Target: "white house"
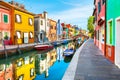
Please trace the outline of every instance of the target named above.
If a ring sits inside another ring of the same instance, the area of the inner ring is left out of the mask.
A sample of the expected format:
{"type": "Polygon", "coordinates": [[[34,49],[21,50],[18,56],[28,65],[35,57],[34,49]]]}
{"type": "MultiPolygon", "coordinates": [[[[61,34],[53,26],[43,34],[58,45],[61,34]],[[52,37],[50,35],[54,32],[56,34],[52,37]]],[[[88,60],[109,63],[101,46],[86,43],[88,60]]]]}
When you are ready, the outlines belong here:
{"type": "Polygon", "coordinates": [[[38,42],[42,43],[48,40],[49,26],[49,20],[47,14],[48,13],[44,11],[42,14],[37,14],[35,17],[35,21],[34,19],[35,23],[34,21],[35,29],[34,28],[35,31],[35,41],[38,42]]]}

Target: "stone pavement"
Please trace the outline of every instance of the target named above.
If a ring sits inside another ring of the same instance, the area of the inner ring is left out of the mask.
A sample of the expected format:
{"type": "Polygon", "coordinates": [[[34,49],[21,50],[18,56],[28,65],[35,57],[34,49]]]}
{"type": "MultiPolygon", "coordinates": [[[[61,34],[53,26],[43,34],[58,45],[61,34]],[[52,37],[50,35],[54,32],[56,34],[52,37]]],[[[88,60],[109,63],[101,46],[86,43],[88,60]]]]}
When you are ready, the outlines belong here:
{"type": "Polygon", "coordinates": [[[101,52],[94,44],[92,39],[90,39],[85,43],[83,44],[75,54],[65,74],[63,78],[63,80],[120,80],[120,69],[113,64],[103,56],[101,52]]]}

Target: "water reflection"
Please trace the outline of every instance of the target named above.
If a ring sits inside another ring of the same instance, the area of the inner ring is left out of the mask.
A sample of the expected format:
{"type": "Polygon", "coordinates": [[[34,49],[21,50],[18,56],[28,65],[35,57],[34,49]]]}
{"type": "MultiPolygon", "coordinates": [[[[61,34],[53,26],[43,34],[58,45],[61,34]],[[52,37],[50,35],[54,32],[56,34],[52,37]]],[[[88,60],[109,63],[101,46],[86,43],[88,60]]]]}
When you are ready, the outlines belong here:
{"type": "Polygon", "coordinates": [[[36,75],[35,74],[35,57],[31,55],[32,56],[23,56],[19,57],[21,56],[13,57],[8,59],[2,60],[0,62],[0,80],[33,80],[34,79],[36,75]]]}
{"type": "Polygon", "coordinates": [[[43,80],[45,79],[52,80],[61,80],[63,75],[64,75],[65,71],[67,68],[72,57],[70,57],[68,58],[63,56],[63,51],[68,48],[71,47],[75,47],[74,44],[74,42],[70,42],[72,43],[69,43],[65,45],[63,45],[46,52],[41,52],[41,53],[36,51],[28,52],[21,55],[15,56],[12,57],[4,60],[0,60],[0,80],[41,80],[39,79],[43,80]],[[58,76],[59,74],[59,78],[58,76]]]}
{"type": "Polygon", "coordinates": [[[56,50],[54,49],[46,53],[38,54],[37,53],[36,59],[36,63],[35,61],[36,65],[36,73],[39,74],[43,74],[44,73],[46,78],[47,76],[48,78],[49,74],[48,71],[51,65],[52,66],[56,60],[56,55],[57,57],[56,50]]]}

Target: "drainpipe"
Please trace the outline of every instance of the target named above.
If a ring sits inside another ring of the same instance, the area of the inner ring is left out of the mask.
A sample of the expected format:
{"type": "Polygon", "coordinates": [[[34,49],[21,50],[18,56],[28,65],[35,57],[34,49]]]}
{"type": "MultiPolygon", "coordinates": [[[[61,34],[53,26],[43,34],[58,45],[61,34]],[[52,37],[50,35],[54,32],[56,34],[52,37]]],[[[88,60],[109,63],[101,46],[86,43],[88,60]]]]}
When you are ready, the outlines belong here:
{"type": "Polygon", "coordinates": [[[104,39],[105,43],[105,45],[104,52],[106,58],[106,44],[107,40],[106,42],[107,38],[107,0],[105,0],[105,38],[104,36],[105,40],[104,39]]]}

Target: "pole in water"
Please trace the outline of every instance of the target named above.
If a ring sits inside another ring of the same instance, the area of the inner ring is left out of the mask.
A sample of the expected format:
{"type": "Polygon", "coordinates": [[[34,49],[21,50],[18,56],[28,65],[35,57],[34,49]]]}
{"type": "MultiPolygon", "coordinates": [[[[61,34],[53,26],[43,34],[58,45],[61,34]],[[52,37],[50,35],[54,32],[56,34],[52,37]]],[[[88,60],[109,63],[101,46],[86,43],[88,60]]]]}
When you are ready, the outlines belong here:
{"type": "Polygon", "coordinates": [[[3,41],[4,51],[6,59],[8,57],[5,44],[4,41],[3,39],[3,41]]]}

